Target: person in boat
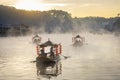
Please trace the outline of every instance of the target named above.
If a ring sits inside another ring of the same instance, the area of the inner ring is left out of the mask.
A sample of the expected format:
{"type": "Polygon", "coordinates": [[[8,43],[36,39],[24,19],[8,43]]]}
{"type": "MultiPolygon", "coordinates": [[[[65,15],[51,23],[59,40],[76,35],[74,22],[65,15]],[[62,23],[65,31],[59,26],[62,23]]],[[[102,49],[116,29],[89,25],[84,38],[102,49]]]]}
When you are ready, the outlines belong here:
{"type": "Polygon", "coordinates": [[[55,57],[53,49],[54,49],[53,46],[50,48],[50,58],[54,58],[55,57]]]}
{"type": "Polygon", "coordinates": [[[41,55],[44,57],[48,56],[47,55],[44,51],[44,49],[41,50],[41,55]]]}
{"type": "Polygon", "coordinates": [[[53,47],[51,47],[50,50],[51,53],[53,53],[53,47]]]}

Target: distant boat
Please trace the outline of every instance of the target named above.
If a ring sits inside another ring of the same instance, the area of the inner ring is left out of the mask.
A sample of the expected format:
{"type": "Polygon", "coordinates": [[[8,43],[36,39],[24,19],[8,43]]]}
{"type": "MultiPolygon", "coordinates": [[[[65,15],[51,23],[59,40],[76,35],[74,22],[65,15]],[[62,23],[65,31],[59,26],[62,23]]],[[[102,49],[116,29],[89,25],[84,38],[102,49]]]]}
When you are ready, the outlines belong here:
{"type": "Polygon", "coordinates": [[[84,42],[85,42],[85,38],[84,38],[79,35],[78,35],[72,38],[72,40],[73,44],[71,44],[75,47],[83,46],[84,42]]]}
{"type": "Polygon", "coordinates": [[[37,44],[36,50],[37,48],[37,55],[38,55],[36,59],[37,73],[37,75],[41,75],[45,77],[46,75],[46,77],[51,76],[56,76],[60,74],[61,74],[61,66],[60,62],[61,58],[60,60],[60,56],[62,53],[62,48],[61,44],[55,44],[49,40],[48,41],[42,44],[38,45],[37,44]]]}
{"type": "Polygon", "coordinates": [[[32,42],[36,44],[42,43],[41,42],[41,37],[37,35],[36,34],[33,38],[32,36],[32,42]]]}

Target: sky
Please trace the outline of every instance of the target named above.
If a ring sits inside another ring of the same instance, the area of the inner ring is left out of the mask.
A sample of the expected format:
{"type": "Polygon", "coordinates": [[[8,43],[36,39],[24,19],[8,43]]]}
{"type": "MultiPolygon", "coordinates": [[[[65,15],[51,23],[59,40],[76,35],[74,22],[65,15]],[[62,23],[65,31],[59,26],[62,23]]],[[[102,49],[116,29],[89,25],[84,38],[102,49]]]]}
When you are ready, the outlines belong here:
{"type": "Polygon", "coordinates": [[[18,9],[34,10],[38,10],[43,11],[54,9],[66,11],[72,15],[72,17],[84,17],[93,16],[98,17],[96,16],[103,17],[113,17],[117,16],[118,13],[120,13],[120,0],[0,0],[0,5],[12,6],[18,9]]]}

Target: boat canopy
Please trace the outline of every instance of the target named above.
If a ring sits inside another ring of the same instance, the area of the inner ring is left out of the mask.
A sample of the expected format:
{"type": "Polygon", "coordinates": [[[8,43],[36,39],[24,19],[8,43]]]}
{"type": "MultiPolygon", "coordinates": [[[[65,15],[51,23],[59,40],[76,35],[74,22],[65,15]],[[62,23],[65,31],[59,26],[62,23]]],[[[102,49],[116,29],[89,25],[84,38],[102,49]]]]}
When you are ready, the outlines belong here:
{"type": "Polygon", "coordinates": [[[74,38],[81,38],[80,35],[78,35],[74,38]]]}
{"type": "Polygon", "coordinates": [[[57,46],[59,44],[55,44],[49,40],[48,41],[40,45],[40,47],[44,47],[51,46],[57,46]]]}

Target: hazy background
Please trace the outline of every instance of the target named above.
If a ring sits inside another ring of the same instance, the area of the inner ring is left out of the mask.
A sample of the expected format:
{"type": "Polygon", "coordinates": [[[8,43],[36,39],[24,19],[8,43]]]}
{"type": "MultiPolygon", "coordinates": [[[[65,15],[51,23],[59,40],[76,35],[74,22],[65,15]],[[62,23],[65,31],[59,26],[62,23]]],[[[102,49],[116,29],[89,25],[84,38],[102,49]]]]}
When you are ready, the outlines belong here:
{"type": "Polygon", "coordinates": [[[0,36],[14,36],[27,35],[41,33],[73,33],[82,32],[86,31],[94,34],[111,33],[115,33],[115,35],[119,35],[120,31],[120,21],[119,12],[118,15],[116,13],[116,17],[107,18],[103,17],[80,17],[82,18],[78,17],[73,18],[70,13],[66,12],[67,11],[58,10],[40,11],[34,11],[20,10],[13,7],[3,6],[5,5],[0,5],[0,36]]]}

